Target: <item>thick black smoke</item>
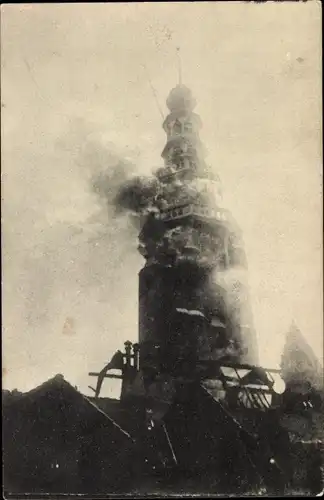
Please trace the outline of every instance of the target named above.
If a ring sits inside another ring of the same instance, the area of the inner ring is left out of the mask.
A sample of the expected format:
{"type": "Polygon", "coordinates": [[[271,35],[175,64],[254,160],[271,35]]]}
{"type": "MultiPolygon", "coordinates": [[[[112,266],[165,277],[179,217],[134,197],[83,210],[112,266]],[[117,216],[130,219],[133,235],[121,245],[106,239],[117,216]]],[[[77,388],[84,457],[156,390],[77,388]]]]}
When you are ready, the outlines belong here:
{"type": "Polygon", "coordinates": [[[137,214],[141,213],[150,206],[157,192],[158,185],[156,180],[152,177],[148,177],[134,175],[137,166],[123,158],[112,155],[110,163],[105,169],[96,172],[91,176],[92,189],[101,199],[107,207],[108,211],[114,215],[120,216],[129,212],[133,214],[137,214]]]}
{"type": "Polygon", "coordinates": [[[108,208],[118,208],[115,200],[121,187],[129,180],[130,173],[134,170],[135,166],[131,163],[117,157],[112,159],[112,163],[101,171],[93,173],[91,180],[93,190],[102,200],[106,204],[108,208]]]}
{"type": "Polygon", "coordinates": [[[137,176],[128,180],[120,187],[114,199],[114,203],[118,213],[127,210],[137,213],[141,213],[151,205],[153,199],[157,193],[157,182],[151,178],[137,176]]]}

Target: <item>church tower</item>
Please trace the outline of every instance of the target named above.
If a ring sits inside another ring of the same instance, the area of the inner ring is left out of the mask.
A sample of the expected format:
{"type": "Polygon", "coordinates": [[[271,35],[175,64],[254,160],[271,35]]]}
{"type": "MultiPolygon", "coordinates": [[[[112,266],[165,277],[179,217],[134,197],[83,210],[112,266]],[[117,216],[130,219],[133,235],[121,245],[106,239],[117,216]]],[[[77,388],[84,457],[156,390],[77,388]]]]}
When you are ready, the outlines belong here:
{"type": "Polygon", "coordinates": [[[201,361],[221,360],[229,362],[257,363],[255,340],[247,292],[239,277],[246,268],[246,261],[240,231],[229,211],[223,208],[220,180],[206,164],[204,148],[200,138],[201,118],[194,111],[196,103],[189,88],[181,83],[171,90],[166,102],[169,112],[162,125],[166,135],[166,144],[162,152],[164,166],[155,173],[158,188],[148,214],[144,216],[139,237],[139,251],[145,259],[145,264],[139,274],[139,324],[140,368],[149,378],[157,373],[166,373],[173,376],[181,375],[190,376],[195,373],[201,361]]]}

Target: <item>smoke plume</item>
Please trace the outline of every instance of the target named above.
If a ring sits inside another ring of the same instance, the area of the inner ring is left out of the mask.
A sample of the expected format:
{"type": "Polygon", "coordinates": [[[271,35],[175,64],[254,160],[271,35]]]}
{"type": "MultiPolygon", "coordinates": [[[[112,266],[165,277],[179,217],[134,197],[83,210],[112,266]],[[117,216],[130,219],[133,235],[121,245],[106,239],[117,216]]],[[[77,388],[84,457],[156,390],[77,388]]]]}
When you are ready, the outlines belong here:
{"type": "Polygon", "coordinates": [[[137,232],[129,209],[117,201],[121,189],[132,181],[137,168],[136,152],[126,151],[103,139],[98,129],[75,119],[56,141],[54,152],[47,157],[47,167],[45,172],[42,158],[33,159],[35,167],[33,182],[35,195],[32,206],[25,199],[18,196],[21,191],[27,196],[26,186],[20,187],[22,176],[7,175],[4,181],[5,189],[12,194],[4,206],[4,227],[5,242],[3,255],[4,267],[4,316],[5,334],[4,343],[6,374],[4,386],[28,390],[57,373],[63,373],[67,380],[86,392],[89,381],[88,371],[99,369],[123,343],[127,339],[135,341],[137,337],[137,270],[141,268],[142,260],[136,249],[137,232]],[[25,377],[18,366],[29,367],[29,378],[25,377]],[[16,232],[10,231],[14,221],[16,232]],[[17,341],[21,347],[17,351],[17,341]]]}
{"type": "Polygon", "coordinates": [[[157,183],[153,178],[136,176],[128,180],[123,184],[120,187],[113,201],[118,213],[120,213],[127,210],[136,213],[141,213],[151,205],[153,199],[157,192],[157,183]]]}

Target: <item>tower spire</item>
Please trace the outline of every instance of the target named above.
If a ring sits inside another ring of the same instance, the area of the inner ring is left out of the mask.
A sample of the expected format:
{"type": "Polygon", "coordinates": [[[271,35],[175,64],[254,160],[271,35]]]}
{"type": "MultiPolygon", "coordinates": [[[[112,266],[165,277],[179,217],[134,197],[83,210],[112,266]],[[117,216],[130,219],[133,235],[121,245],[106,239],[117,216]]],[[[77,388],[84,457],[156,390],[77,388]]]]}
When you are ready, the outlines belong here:
{"type": "Polygon", "coordinates": [[[146,261],[139,275],[139,321],[140,365],[143,370],[145,383],[149,381],[154,371],[168,374],[187,373],[204,360],[228,359],[237,362],[255,362],[257,356],[248,298],[237,272],[237,268],[245,269],[244,249],[238,232],[229,213],[218,205],[218,184],[205,162],[205,152],[200,137],[201,121],[199,115],[194,112],[196,102],[190,90],[182,82],[180,54],[177,47],[179,82],[170,92],[166,102],[169,112],[162,125],[166,133],[166,143],[161,155],[165,165],[156,171],[157,191],[152,202],[154,210],[144,218],[139,236],[139,251],[146,261]],[[235,276],[229,286],[222,283],[223,270],[226,276],[235,276]]]}
{"type": "Polygon", "coordinates": [[[178,71],[179,85],[182,85],[182,68],[180,52],[180,47],[177,47],[176,49],[177,53],[178,65],[178,71]]]}

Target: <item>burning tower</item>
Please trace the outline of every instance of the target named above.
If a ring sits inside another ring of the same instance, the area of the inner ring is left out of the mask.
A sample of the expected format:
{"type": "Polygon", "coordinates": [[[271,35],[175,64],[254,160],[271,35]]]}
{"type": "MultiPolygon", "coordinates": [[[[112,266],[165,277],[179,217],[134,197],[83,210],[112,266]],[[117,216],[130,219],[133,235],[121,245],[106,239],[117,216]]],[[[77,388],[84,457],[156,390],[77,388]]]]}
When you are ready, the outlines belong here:
{"type": "Polygon", "coordinates": [[[139,250],[147,262],[139,274],[139,323],[140,367],[149,378],[156,372],[166,372],[173,375],[193,373],[201,360],[219,360],[250,363],[257,363],[256,343],[248,300],[247,290],[241,277],[245,274],[246,262],[241,233],[229,211],[223,208],[220,180],[206,164],[204,148],[199,135],[201,124],[200,116],[194,112],[196,103],[190,90],[179,83],[170,93],[167,99],[169,113],[162,125],[168,138],[162,154],[165,165],[156,172],[156,193],[145,216],[139,238],[139,250]]]}
{"type": "Polygon", "coordinates": [[[289,470],[289,435],[280,425],[278,411],[284,386],[278,370],[269,370],[258,366],[257,348],[246,280],[247,266],[241,232],[230,212],[223,206],[220,180],[206,163],[204,147],[200,139],[201,119],[194,111],[196,103],[189,89],[180,83],[170,93],[167,99],[169,113],[162,124],[168,138],[162,153],[164,164],[144,186],[139,179],[118,193],[120,205],[136,208],[140,220],[139,251],[146,261],[139,273],[139,343],[125,342],[125,352],[118,351],[101,372],[89,374],[98,377],[94,401],[134,436],[139,457],[149,468],[149,474],[158,472],[163,478],[166,472],[179,477],[183,471],[195,478],[196,486],[204,476],[204,488],[222,488],[221,483],[244,489],[264,485],[271,489],[284,489],[291,474],[289,470]],[[113,405],[99,397],[104,377],[122,379],[121,401],[113,405]],[[113,369],[122,370],[120,375],[106,373],[113,369]]]}
{"type": "Polygon", "coordinates": [[[120,492],[185,493],[283,493],[294,485],[318,492],[322,486],[321,469],[323,444],[314,431],[323,427],[320,413],[323,407],[319,376],[313,376],[316,363],[294,327],[291,332],[288,351],[294,346],[294,355],[283,356],[283,375],[287,382],[287,390],[278,370],[271,370],[257,366],[257,351],[245,277],[247,267],[241,233],[230,212],[223,207],[219,180],[206,165],[204,149],[199,137],[201,122],[194,110],[195,102],[189,89],[180,83],[170,93],[167,103],[170,112],[162,125],[168,137],[163,153],[164,165],[143,189],[140,179],[136,179],[131,192],[121,191],[120,196],[136,194],[134,202],[140,215],[139,250],[146,262],[139,274],[139,343],[125,342],[125,352],[118,351],[100,373],[89,373],[98,378],[94,399],[84,396],[58,376],[26,394],[7,395],[5,411],[6,484],[19,493],[90,493],[107,494],[120,492]],[[104,377],[122,379],[121,400],[98,397],[104,377]],[[308,423],[310,443],[302,441],[306,419],[308,423]],[[312,367],[304,366],[303,353],[312,367]],[[119,368],[121,375],[106,373],[119,368]]]}

